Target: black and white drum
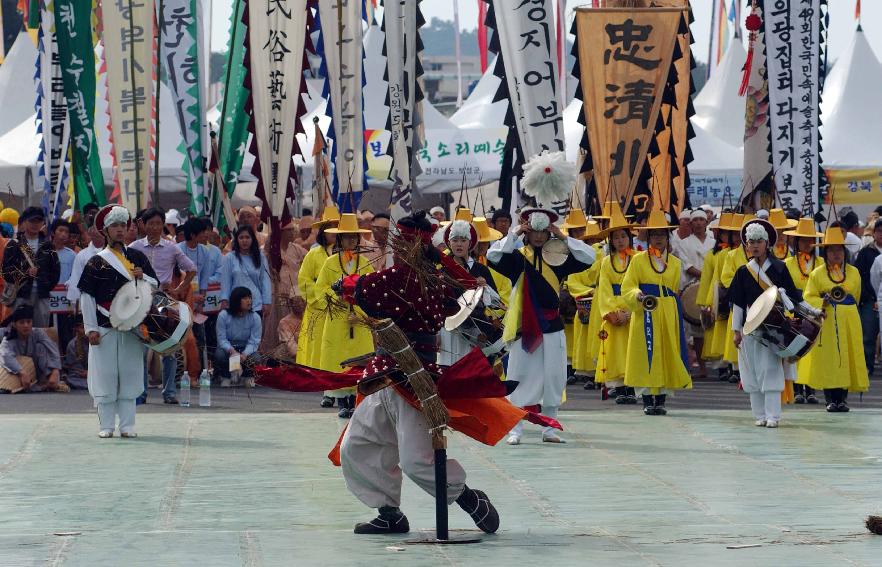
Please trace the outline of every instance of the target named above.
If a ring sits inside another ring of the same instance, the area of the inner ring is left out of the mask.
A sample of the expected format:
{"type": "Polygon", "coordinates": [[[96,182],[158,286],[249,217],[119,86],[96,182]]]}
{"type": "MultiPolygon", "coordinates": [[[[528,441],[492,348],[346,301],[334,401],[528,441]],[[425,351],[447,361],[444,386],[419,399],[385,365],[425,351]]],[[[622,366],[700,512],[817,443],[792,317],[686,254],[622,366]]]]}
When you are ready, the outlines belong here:
{"type": "Polygon", "coordinates": [[[180,349],[183,345],[184,338],[193,321],[192,313],[189,306],[185,303],[172,299],[163,292],[157,292],[153,294],[152,304],[143,322],[131,331],[149,348],[162,355],[170,354],[180,349]]]}
{"type": "Polygon", "coordinates": [[[814,345],[820,334],[821,322],[805,314],[797,312],[789,318],[779,300],[778,287],[771,286],[749,308],[743,328],[744,334],[750,334],[772,350],[778,356],[792,363],[805,356],[814,345]]]}

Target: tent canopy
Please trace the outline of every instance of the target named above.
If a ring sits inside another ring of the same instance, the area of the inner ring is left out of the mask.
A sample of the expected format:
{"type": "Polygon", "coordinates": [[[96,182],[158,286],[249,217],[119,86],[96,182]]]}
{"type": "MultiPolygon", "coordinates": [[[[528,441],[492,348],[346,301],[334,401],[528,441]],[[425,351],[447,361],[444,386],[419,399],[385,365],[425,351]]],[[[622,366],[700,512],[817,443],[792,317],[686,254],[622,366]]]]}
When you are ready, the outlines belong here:
{"type": "Polygon", "coordinates": [[[858,27],[848,49],[837,61],[826,82],[821,107],[822,158],[826,167],[847,168],[877,167],[882,166],[882,113],[879,109],[879,97],[882,92],[882,65],[872,50],[862,30],[858,27]]]}

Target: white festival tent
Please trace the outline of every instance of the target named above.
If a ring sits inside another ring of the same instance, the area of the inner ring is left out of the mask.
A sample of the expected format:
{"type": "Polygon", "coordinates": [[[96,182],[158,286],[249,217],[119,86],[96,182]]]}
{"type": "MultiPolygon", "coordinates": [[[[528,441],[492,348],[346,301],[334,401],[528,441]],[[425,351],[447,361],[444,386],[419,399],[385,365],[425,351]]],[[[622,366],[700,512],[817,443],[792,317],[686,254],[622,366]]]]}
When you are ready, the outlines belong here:
{"type": "Polygon", "coordinates": [[[882,167],[882,113],[879,108],[879,98],[882,93],[882,64],[874,53],[862,30],[858,28],[848,49],[839,58],[826,80],[821,107],[821,135],[822,155],[825,167],[839,169],[882,167]]]}
{"type": "Polygon", "coordinates": [[[747,55],[740,38],[731,42],[720,63],[706,84],[693,100],[695,111],[692,121],[693,127],[699,127],[707,134],[717,137],[731,146],[738,147],[743,146],[744,126],[744,119],[746,99],[738,94],[743,74],[743,70],[747,55]]]}

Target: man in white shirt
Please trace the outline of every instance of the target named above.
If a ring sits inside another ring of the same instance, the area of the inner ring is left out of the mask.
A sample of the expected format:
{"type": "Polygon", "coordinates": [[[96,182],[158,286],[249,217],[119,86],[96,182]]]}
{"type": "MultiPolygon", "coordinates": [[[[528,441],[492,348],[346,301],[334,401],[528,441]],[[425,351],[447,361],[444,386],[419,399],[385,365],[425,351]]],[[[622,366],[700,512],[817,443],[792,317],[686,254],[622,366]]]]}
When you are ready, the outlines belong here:
{"type": "Polygon", "coordinates": [[[77,286],[86,263],[101,250],[104,248],[105,240],[102,234],[98,231],[96,227],[92,226],[87,231],[90,241],[90,245],[77,253],[74,260],[70,276],[66,282],[67,288],[67,298],[72,302],[78,301],[80,297],[80,292],[77,286]]]}
{"type": "Polygon", "coordinates": [[[853,211],[849,211],[840,218],[841,228],[844,232],[845,238],[845,246],[849,254],[849,260],[853,263],[863,244],[862,239],[863,230],[860,225],[860,221],[858,215],[853,211]]]}
{"type": "MultiPolygon", "coordinates": [[[[705,256],[715,245],[715,240],[707,231],[707,216],[704,210],[696,209],[690,213],[690,226],[691,234],[674,247],[674,255],[680,258],[682,267],[681,289],[694,282],[700,280],[705,256]]],[[[692,338],[692,345],[699,363],[699,376],[706,376],[705,362],[701,357],[704,343],[704,332],[701,326],[686,323],[687,334],[692,338]]]]}
{"type": "Polygon", "coordinates": [[[670,244],[675,255],[680,256],[677,254],[678,246],[680,243],[691,235],[691,215],[692,211],[687,209],[683,209],[678,216],[679,224],[678,228],[671,235],[670,244]]]}

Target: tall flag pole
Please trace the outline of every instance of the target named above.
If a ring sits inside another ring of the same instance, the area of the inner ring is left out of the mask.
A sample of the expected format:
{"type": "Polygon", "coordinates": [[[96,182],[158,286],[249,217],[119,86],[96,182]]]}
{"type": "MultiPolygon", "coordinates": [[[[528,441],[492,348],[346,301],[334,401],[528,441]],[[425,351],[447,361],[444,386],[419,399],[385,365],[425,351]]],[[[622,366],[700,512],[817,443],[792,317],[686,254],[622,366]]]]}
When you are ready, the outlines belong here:
{"type": "Polygon", "coordinates": [[[461,49],[461,39],[459,13],[459,0],[453,0],[454,16],[454,41],[456,65],[457,77],[457,94],[456,107],[459,108],[463,105],[463,83],[462,72],[461,49]]]}
{"type": "Polygon", "coordinates": [[[486,70],[488,66],[488,39],[487,28],[485,23],[487,12],[487,3],[483,0],[477,0],[478,6],[477,38],[481,72],[483,74],[486,70]]]}

